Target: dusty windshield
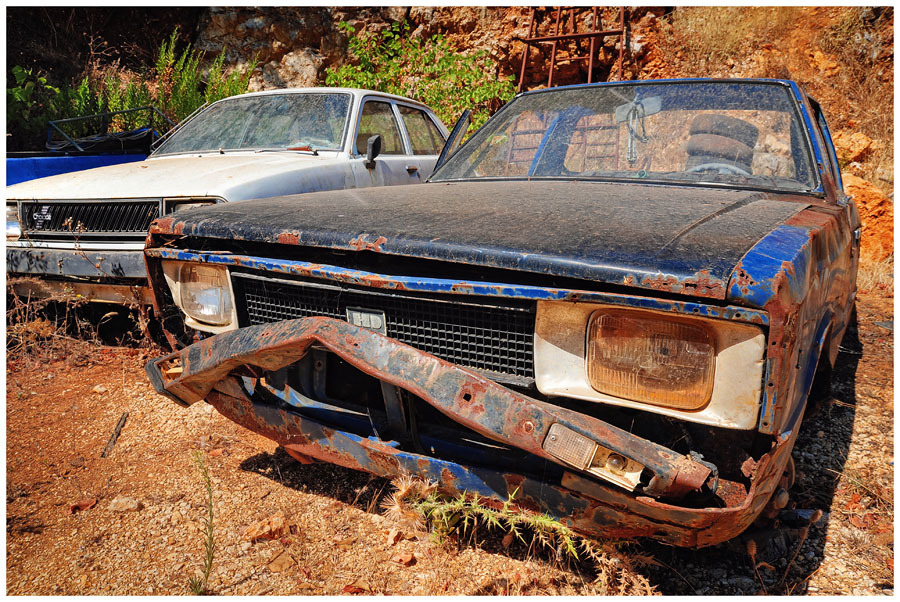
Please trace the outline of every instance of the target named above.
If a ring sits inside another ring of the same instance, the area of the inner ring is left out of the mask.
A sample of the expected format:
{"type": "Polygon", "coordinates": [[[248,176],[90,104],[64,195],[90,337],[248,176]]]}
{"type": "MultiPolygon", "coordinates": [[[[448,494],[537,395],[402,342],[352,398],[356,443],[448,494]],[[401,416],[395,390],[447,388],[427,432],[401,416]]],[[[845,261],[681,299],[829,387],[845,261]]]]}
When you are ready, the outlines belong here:
{"type": "Polygon", "coordinates": [[[810,148],[788,88],[779,84],[719,82],[586,86],[522,95],[471,137],[431,179],[440,180],[479,178],[552,178],[619,179],[745,186],[796,191],[816,189],[816,179],[810,167],[810,148]]]}
{"type": "Polygon", "coordinates": [[[155,151],[154,155],[222,150],[281,149],[340,150],[351,102],[351,95],[342,93],[293,93],[289,94],[272,94],[229,99],[213,104],[187,123],[155,151]]]}

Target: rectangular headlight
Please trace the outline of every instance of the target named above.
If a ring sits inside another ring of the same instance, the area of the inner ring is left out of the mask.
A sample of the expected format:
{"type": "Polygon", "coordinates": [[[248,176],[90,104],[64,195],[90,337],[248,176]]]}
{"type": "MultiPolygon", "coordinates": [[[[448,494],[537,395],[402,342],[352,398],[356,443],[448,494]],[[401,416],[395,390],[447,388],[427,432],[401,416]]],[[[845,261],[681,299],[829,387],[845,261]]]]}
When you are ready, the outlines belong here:
{"type": "Polygon", "coordinates": [[[21,236],[21,228],[19,220],[18,207],[16,203],[6,204],[6,236],[7,240],[13,241],[18,240],[21,236]]]}
{"type": "Polygon", "coordinates": [[[184,263],[181,267],[178,278],[179,284],[180,305],[186,314],[199,322],[215,325],[224,325],[230,323],[232,311],[227,269],[223,267],[201,264],[184,263]]]}
{"type": "Polygon", "coordinates": [[[698,410],[710,401],[714,381],[716,352],[714,335],[701,325],[662,319],[632,312],[598,311],[591,316],[588,328],[586,362],[589,382],[594,389],[602,393],[635,401],[684,410],[698,410]]]}
{"type": "Polygon", "coordinates": [[[215,205],[215,201],[211,200],[192,201],[190,200],[166,200],[165,207],[166,214],[182,211],[195,208],[211,206],[215,205]]]}

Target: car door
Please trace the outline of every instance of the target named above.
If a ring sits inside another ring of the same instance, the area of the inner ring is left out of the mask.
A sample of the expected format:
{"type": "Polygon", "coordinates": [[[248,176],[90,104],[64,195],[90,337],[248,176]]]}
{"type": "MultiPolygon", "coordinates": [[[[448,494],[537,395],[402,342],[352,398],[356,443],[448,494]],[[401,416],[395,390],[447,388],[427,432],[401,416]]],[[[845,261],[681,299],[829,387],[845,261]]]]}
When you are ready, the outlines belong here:
{"type": "Polygon", "coordinates": [[[400,103],[396,103],[396,107],[400,116],[400,121],[409,142],[411,155],[410,164],[416,166],[418,176],[423,180],[429,177],[433,171],[439,155],[448,136],[436,124],[434,118],[421,108],[407,105],[400,103]]]}
{"type": "Polygon", "coordinates": [[[856,275],[859,259],[861,223],[857,207],[853,199],[844,192],[838,163],[830,132],[823,112],[818,102],[808,97],[814,120],[814,128],[823,142],[823,158],[824,168],[828,173],[834,184],[835,202],[843,209],[840,219],[843,223],[837,228],[834,243],[836,251],[820,259],[820,269],[824,268],[834,275],[827,283],[830,289],[826,297],[826,302],[835,315],[834,322],[837,326],[831,333],[831,340],[827,347],[831,356],[829,360],[833,363],[835,359],[842,334],[850,320],[853,304],[846,299],[855,297],[856,285],[856,275]]]}
{"type": "Polygon", "coordinates": [[[425,180],[418,175],[418,165],[413,163],[393,104],[388,98],[368,97],[363,100],[353,143],[354,158],[351,162],[358,187],[393,185],[417,183],[425,180]],[[382,139],[382,152],[377,156],[373,167],[366,167],[367,140],[374,135],[380,135],[382,139]]]}

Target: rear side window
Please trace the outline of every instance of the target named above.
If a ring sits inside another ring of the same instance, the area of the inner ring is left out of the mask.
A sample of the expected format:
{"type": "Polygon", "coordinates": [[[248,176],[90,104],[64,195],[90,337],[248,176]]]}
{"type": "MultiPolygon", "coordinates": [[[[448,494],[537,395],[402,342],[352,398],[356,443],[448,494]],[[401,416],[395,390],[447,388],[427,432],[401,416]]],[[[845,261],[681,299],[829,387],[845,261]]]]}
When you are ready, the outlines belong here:
{"type": "Polygon", "coordinates": [[[444,143],[444,139],[439,130],[422,110],[400,105],[399,108],[402,119],[409,135],[413,155],[436,155],[440,153],[444,143]]]}
{"type": "Polygon", "coordinates": [[[375,101],[367,101],[363,107],[356,142],[357,152],[363,155],[366,151],[368,138],[379,133],[382,137],[382,154],[405,154],[398,125],[396,121],[390,103],[375,101]]]}

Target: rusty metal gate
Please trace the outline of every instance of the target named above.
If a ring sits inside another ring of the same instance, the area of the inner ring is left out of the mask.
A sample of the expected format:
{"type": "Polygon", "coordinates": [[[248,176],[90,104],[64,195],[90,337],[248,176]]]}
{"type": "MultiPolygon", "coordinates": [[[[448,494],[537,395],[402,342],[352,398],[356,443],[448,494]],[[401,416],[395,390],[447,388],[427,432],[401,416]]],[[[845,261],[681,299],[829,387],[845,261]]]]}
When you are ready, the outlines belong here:
{"type": "Polygon", "coordinates": [[[519,78],[518,91],[524,90],[526,68],[531,47],[546,44],[551,44],[551,53],[547,87],[554,87],[554,70],[559,62],[588,61],[587,83],[592,83],[595,61],[599,52],[599,44],[606,36],[620,36],[617,63],[619,81],[623,79],[623,65],[625,34],[625,7],[618,7],[618,23],[610,29],[602,29],[600,7],[557,7],[553,9],[533,8],[530,13],[529,24],[527,37],[522,39],[525,44],[519,78]],[[543,36],[537,35],[543,21],[553,19],[552,34],[543,36]],[[573,48],[574,52],[566,56],[560,56],[560,42],[574,42],[573,48]],[[585,21],[589,9],[591,18],[588,31],[579,31],[578,16],[586,17],[581,21],[585,21]],[[587,48],[583,47],[586,42],[587,48]]]}

